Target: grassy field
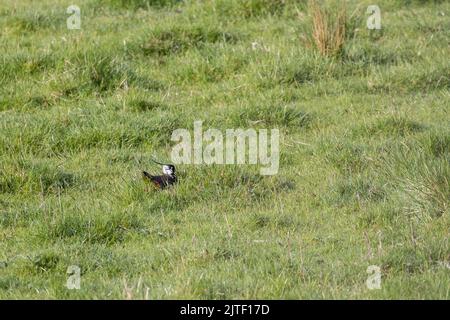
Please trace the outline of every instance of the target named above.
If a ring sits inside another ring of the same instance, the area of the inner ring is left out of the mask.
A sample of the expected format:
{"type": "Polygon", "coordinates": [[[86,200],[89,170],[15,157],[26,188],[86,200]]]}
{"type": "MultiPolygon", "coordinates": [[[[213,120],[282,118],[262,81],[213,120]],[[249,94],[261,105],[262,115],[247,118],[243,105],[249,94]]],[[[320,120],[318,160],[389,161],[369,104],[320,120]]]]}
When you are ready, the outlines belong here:
{"type": "Polygon", "coordinates": [[[366,8],[375,1],[347,1],[346,33],[342,50],[333,55],[322,55],[312,40],[312,16],[306,0],[218,0],[209,2],[165,0],[117,0],[35,1],[2,0],[0,4],[0,299],[58,299],[174,299],[184,298],[205,299],[240,298],[325,299],[450,299],[450,48],[450,5],[448,1],[376,0],[381,10],[382,30],[368,30],[366,8]],[[259,167],[250,165],[180,165],[178,186],[165,191],[146,191],[140,170],[161,171],[150,160],[153,155],[166,162],[170,158],[172,130],[193,127],[194,120],[204,120],[203,128],[280,128],[280,172],[273,176],[259,176],[259,167]],[[66,8],[73,3],[81,8],[81,30],[68,30],[66,8]],[[368,265],[381,267],[381,290],[369,290],[366,285],[368,265]],[[81,268],[81,289],[67,289],[67,268],[73,264],[81,268]]]}

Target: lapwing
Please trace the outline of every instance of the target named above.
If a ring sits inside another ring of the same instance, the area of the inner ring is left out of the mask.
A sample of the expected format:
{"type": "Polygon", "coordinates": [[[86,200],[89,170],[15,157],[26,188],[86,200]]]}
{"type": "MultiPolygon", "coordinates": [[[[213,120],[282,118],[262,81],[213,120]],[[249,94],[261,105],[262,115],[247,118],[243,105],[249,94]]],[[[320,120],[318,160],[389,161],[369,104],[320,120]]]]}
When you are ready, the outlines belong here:
{"type": "Polygon", "coordinates": [[[145,171],[142,172],[143,178],[145,180],[151,182],[159,189],[164,189],[176,183],[177,181],[175,166],[171,164],[163,164],[152,159],[152,161],[158,164],[162,165],[162,167],[163,175],[152,175],[149,173],[145,171]]]}

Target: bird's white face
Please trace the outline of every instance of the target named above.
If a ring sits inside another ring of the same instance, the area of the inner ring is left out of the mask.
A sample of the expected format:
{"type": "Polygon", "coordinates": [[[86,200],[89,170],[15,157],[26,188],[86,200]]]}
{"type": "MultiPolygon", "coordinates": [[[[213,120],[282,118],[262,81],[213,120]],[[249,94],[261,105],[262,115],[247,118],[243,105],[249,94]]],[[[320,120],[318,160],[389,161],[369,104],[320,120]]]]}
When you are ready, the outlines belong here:
{"type": "Polygon", "coordinates": [[[163,173],[167,175],[172,175],[174,174],[174,170],[173,166],[169,165],[163,165],[163,173]]]}

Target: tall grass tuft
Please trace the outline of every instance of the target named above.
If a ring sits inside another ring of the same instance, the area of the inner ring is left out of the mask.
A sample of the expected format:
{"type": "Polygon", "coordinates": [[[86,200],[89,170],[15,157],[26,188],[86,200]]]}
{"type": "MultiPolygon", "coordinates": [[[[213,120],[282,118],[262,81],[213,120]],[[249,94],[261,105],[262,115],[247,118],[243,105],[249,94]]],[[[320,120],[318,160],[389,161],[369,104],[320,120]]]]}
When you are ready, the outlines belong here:
{"type": "Polygon", "coordinates": [[[345,4],[340,5],[335,14],[332,13],[330,9],[320,6],[315,0],[311,0],[309,4],[310,13],[312,18],[312,36],[315,46],[322,55],[329,56],[336,56],[342,51],[345,41],[346,26],[347,16],[345,4]]]}

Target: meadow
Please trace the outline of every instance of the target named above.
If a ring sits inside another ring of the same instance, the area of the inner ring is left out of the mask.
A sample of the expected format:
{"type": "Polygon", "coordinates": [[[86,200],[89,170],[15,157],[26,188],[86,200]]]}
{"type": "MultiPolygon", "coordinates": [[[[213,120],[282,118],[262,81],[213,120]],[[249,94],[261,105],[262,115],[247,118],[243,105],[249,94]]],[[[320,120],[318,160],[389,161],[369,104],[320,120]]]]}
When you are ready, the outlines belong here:
{"type": "MultiPolygon", "coordinates": [[[[381,10],[381,30],[368,30],[366,8],[375,1],[347,1],[342,43],[335,52],[323,52],[314,40],[311,3],[301,0],[129,0],[19,0],[1,0],[0,9],[0,299],[450,299],[450,5],[449,1],[376,0],[381,10]],[[170,162],[171,134],[176,128],[192,129],[194,121],[201,120],[204,128],[278,128],[280,132],[280,169],[277,175],[262,176],[255,165],[178,165],[179,184],[163,192],[146,190],[140,171],[160,172],[151,157],[170,162]],[[67,29],[67,6],[74,4],[81,9],[81,30],[67,29]],[[370,290],[366,285],[368,266],[378,266],[381,271],[381,289],[370,290]],[[81,269],[80,289],[67,289],[68,267],[75,265],[81,269]]],[[[340,1],[325,1],[331,16],[339,11],[340,1]]]]}

